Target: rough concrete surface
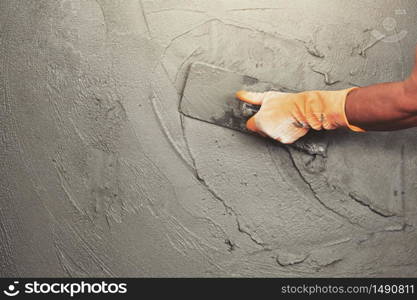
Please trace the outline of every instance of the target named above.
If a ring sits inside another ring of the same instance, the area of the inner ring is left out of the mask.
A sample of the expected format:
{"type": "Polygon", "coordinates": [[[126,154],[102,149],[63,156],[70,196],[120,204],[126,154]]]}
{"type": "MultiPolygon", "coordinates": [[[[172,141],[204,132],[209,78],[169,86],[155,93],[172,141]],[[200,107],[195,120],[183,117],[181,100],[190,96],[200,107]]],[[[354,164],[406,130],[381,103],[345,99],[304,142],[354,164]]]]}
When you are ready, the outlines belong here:
{"type": "Polygon", "coordinates": [[[416,40],[417,3],[411,0],[337,0],[258,0],[104,0],[90,1],[0,0],[0,7],[0,171],[0,276],[417,276],[417,187],[415,129],[389,133],[366,133],[330,132],[319,136],[326,148],[323,154],[312,154],[182,116],[178,109],[189,65],[195,61],[201,61],[296,90],[319,89],[336,89],[404,79],[412,67],[416,40]]]}

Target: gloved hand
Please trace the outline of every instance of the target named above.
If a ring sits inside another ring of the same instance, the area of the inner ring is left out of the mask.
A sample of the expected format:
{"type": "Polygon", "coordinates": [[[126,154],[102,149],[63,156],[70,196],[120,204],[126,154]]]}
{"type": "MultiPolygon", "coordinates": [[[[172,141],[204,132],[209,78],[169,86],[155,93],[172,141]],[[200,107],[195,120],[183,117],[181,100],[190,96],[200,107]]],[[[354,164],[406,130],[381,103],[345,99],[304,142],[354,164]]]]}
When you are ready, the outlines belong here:
{"type": "Polygon", "coordinates": [[[345,112],[345,103],[347,95],[352,89],[335,91],[310,91],[299,93],[287,93],[272,91],[262,93],[252,92],[242,90],[235,93],[238,99],[252,104],[261,105],[260,110],[252,117],[247,122],[248,129],[270,137],[284,144],[290,144],[306,134],[310,129],[319,130],[325,129],[330,130],[342,127],[347,127],[354,131],[364,131],[361,129],[349,124],[345,112]]]}

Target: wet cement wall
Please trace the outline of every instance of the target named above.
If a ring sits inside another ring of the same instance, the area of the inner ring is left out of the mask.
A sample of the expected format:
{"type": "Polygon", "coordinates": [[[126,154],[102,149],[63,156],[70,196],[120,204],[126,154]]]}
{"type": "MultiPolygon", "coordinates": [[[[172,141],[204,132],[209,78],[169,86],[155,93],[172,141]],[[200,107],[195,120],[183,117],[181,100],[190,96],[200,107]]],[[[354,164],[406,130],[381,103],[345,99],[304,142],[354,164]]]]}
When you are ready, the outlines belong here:
{"type": "Polygon", "coordinates": [[[0,276],[417,276],[417,234],[415,230],[417,209],[417,148],[414,143],[417,133],[415,129],[392,133],[366,133],[330,132],[317,137],[326,149],[322,155],[312,155],[262,139],[187,118],[177,112],[189,65],[195,61],[202,61],[296,90],[319,89],[338,89],[404,79],[412,68],[417,37],[416,25],[417,9],[415,1],[368,0],[364,1],[331,0],[261,1],[225,0],[221,1],[173,0],[22,1],[2,0],[0,4],[0,164],[0,276]]]}

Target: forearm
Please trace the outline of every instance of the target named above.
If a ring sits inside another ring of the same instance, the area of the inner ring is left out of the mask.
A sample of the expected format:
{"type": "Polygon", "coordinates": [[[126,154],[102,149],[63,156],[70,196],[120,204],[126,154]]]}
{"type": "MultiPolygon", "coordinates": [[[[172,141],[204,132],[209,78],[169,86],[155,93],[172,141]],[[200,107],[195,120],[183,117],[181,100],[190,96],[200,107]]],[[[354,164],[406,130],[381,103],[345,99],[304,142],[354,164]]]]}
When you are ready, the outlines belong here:
{"type": "Polygon", "coordinates": [[[347,96],[345,109],[347,119],[351,125],[354,125],[366,130],[375,130],[379,131],[403,129],[417,126],[417,81],[414,74],[408,79],[401,82],[384,83],[356,89],[351,91],[347,96]]]}
{"type": "Polygon", "coordinates": [[[258,112],[247,121],[247,129],[268,136],[282,143],[290,144],[306,134],[310,130],[330,130],[342,127],[349,128],[354,131],[368,131],[372,130],[385,131],[417,127],[417,65],[409,77],[406,81],[377,84],[365,87],[332,91],[309,91],[298,93],[287,93],[272,91],[261,93],[245,91],[238,91],[236,97],[242,101],[261,106],[258,112]]]}

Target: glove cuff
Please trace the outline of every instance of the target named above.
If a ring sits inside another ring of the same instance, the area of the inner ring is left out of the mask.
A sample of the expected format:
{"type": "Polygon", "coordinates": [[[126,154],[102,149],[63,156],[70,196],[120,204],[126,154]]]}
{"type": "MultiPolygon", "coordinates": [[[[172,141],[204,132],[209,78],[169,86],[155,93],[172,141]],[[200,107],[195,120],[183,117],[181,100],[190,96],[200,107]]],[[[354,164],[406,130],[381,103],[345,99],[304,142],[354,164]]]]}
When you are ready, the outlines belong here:
{"type": "Polygon", "coordinates": [[[356,87],[355,87],[339,91],[342,92],[344,97],[342,103],[343,107],[342,108],[344,122],[346,125],[346,127],[355,132],[365,132],[365,130],[361,128],[350,124],[347,118],[346,113],[346,101],[348,94],[353,90],[358,88],[356,87]]]}

